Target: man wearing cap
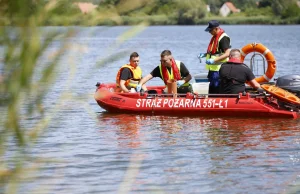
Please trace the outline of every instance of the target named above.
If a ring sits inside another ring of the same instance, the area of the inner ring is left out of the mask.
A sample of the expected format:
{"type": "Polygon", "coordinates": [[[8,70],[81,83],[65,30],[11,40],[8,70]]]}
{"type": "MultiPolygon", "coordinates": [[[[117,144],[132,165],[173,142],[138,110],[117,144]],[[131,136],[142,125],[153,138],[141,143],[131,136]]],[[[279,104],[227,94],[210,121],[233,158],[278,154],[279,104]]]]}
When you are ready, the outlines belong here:
{"type": "Polygon", "coordinates": [[[206,57],[206,68],[209,72],[208,73],[208,79],[210,83],[209,88],[209,94],[218,94],[219,92],[219,85],[220,87],[219,78],[219,70],[221,66],[221,64],[227,61],[230,51],[230,39],[223,29],[219,27],[219,22],[215,20],[213,20],[208,23],[208,27],[204,30],[208,32],[212,35],[212,37],[209,44],[207,49],[207,53],[200,53],[199,57],[206,57]]]}

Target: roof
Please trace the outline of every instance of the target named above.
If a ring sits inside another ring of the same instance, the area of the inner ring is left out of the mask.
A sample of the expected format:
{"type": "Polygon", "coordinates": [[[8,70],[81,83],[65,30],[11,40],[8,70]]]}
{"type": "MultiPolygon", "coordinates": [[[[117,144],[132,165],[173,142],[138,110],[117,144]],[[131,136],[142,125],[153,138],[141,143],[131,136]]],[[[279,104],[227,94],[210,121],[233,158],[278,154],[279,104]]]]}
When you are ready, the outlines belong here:
{"type": "Polygon", "coordinates": [[[93,3],[80,2],[78,2],[73,4],[76,4],[78,6],[82,13],[89,13],[93,11],[93,10],[98,6],[93,4],[93,3]]]}
{"type": "Polygon", "coordinates": [[[236,12],[240,12],[240,10],[235,7],[233,3],[229,2],[225,2],[224,4],[231,10],[229,11],[236,12]]]}

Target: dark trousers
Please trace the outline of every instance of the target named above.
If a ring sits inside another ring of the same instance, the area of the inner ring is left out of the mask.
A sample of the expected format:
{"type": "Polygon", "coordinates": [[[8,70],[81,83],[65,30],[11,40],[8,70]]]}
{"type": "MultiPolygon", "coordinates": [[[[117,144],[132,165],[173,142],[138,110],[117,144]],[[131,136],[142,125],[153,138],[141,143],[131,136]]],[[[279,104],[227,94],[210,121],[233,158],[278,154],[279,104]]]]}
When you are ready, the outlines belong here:
{"type": "Polygon", "coordinates": [[[210,83],[209,86],[209,94],[219,94],[220,92],[220,88],[219,73],[218,71],[210,71],[209,70],[208,75],[207,77],[210,83]]]}

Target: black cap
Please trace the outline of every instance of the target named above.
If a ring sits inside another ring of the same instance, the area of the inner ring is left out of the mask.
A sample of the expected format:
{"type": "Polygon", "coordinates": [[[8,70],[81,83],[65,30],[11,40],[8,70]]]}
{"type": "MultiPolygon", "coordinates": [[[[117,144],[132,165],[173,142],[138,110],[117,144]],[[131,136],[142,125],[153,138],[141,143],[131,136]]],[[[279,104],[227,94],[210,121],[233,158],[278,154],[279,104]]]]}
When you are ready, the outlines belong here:
{"type": "Polygon", "coordinates": [[[210,31],[214,28],[219,26],[219,22],[216,20],[212,20],[208,22],[208,27],[204,30],[208,32],[210,31]]]}

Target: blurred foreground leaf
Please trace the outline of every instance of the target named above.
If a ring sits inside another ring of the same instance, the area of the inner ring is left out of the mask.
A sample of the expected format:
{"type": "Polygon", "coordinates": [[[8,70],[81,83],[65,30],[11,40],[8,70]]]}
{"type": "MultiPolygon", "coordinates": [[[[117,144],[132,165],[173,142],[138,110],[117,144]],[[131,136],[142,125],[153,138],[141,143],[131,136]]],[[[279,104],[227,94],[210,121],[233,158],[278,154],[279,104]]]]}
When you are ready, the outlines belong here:
{"type": "MultiPolygon", "coordinates": [[[[75,35],[73,28],[64,28],[65,30],[55,30],[55,28],[40,27],[46,24],[53,18],[58,19],[61,24],[69,24],[69,16],[79,17],[79,12],[77,8],[73,6],[70,10],[64,12],[65,6],[71,5],[72,1],[62,0],[59,1],[55,0],[42,1],[36,0],[0,0],[0,25],[5,26],[0,29],[0,112],[0,192],[9,193],[18,193],[22,183],[35,180],[35,175],[45,162],[53,162],[52,160],[34,157],[30,153],[30,148],[36,143],[38,139],[48,127],[55,115],[55,111],[59,109],[63,101],[79,101],[89,110],[88,106],[86,103],[87,99],[82,99],[74,97],[71,93],[64,93],[57,99],[54,107],[49,107],[45,110],[45,98],[54,83],[58,70],[60,59],[69,51],[71,47],[68,40],[75,35]],[[29,119],[34,117],[34,122],[29,119]]],[[[108,53],[100,62],[95,61],[95,68],[106,64],[112,60],[116,60],[129,55],[128,51],[115,52],[116,48],[145,29],[148,23],[142,23],[132,28],[116,38],[115,46],[108,49],[108,53]]],[[[141,1],[134,6],[130,2],[139,2],[130,0],[126,3],[124,0],[121,7],[111,8],[116,10],[116,15],[120,12],[124,12],[137,9],[142,6],[144,6],[146,1],[141,1]]],[[[69,71],[74,72],[76,67],[69,64],[69,71]]],[[[110,16],[101,15],[101,19],[108,19],[110,16]]],[[[41,188],[45,192],[49,188],[41,188]]],[[[93,20],[90,24],[94,24],[93,20]]]]}
{"type": "Polygon", "coordinates": [[[5,19],[4,23],[12,25],[0,28],[0,47],[2,51],[0,58],[0,112],[1,116],[0,125],[0,188],[5,188],[5,193],[14,193],[18,192],[18,185],[24,175],[36,170],[38,166],[29,167],[25,165],[29,158],[25,151],[36,139],[47,126],[50,116],[44,116],[43,104],[44,98],[48,90],[55,78],[54,74],[56,70],[58,62],[60,58],[66,50],[67,46],[67,37],[73,36],[73,32],[69,30],[64,32],[55,31],[51,32],[46,32],[38,26],[44,23],[45,19],[51,16],[51,11],[56,8],[54,1],[50,1],[43,3],[32,0],[0,0],[0,13],[5,19]],[[31,129],[24,127],[23,122],[35,112],[41,116],[31,129]],[[48,50],[55,41],[59,41],[60,45],[52,56],[48,59],[47,54],[48,50]],[[9,151],[11,146],[16,146],[16,152],[10,153],[9,151]],[[8,154],[10,159],[6,160],[8,154]]]}

